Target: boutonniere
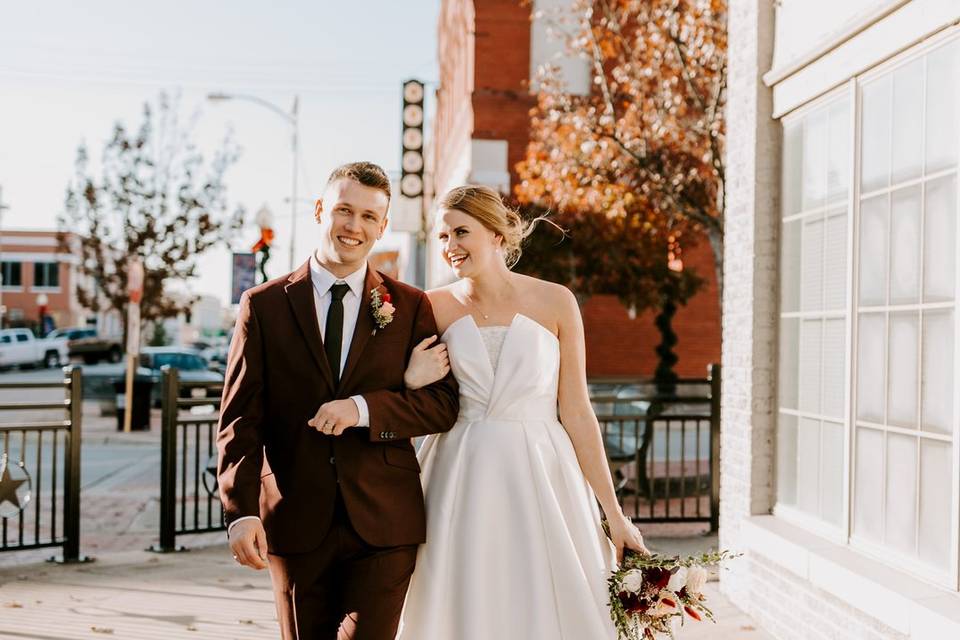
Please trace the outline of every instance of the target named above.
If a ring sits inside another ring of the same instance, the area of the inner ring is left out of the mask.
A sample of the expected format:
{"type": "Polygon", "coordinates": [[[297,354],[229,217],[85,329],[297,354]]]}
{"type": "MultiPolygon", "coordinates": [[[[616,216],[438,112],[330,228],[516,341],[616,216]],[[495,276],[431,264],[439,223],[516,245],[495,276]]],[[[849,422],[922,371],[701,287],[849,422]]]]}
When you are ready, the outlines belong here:
{"type": "Polygon", "coordinates": [[[374,335],[378,329],[382,329],[392,322],[396,308],[392,305],[392,298],[390,293],[381,285],[371,290],[371,308],[374,321],[378,328],[373,331],[374,335]]]}

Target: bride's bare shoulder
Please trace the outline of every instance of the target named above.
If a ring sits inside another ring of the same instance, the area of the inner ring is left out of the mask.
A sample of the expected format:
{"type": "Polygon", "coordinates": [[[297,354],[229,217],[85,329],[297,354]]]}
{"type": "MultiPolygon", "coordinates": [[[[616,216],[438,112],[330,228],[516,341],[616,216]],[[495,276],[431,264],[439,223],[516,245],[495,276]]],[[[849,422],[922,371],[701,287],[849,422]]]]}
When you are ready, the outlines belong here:
{"type": "Polygon", "coordinates": [[[579,308],[575,296],[566,286],[529,276],[522,275],[520,282],[523,288],[523,296],[532,316],[555,333],[559,334],[564,326],[570,322],[574,313],[579,313],[579,308]]]}

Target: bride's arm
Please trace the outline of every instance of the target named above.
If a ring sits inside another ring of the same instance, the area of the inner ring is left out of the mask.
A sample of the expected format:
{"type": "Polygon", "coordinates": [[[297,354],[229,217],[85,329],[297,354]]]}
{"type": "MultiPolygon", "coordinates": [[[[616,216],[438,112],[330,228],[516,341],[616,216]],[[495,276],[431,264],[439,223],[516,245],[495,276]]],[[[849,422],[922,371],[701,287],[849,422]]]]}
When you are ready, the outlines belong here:
{"type": "Polygon", "coordinates": [[[573,444],[582,472],[599,500],[610,527],[612,537],[620,559],[624,547],[647,553],[641,533],[623,513],[615,492],[606,456],[600,427],[590,402],[586,376],[585,344],[583,323],[576,299],[570,291],[562,287],[557,302],[560,350],[559,399],[560,419],[573,444]]]}

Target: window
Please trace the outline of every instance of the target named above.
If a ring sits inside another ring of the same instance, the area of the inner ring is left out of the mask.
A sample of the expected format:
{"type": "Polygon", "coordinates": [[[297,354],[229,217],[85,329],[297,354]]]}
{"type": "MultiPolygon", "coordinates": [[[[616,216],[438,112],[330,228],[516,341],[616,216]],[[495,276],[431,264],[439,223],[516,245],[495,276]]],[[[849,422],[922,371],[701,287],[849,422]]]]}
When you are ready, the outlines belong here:
{"type": "Polygon", "coordinates": [[[779,410],[777,435],[779,504],[788,506],[830,526],[840,527],[843,520],[843,469],[846,345],[846,265],[850,175],[850,101],[845,95],[784,124],[783,198],[780,339],[779,410]]]}
{"type": "Polygon", "coordinates": [[[59,288],[59,264],[55,262],[49,263],[38,262],[34,264],[34,274],[33,287],[59,288]]]}
{"type": "Polygon", "coordinates": [[[951,561],[954,424],[954,362],[956,275],[957,160],[960,143],[957,112],[960,42],[955,41],[861,83],[861,158],[858,216],[859,240],[856,309],[856,371],[854,400],[852,537],[866,548],[875,546],[941,570],[951,561]]]}
{"type": "Polygon", "coordinates": [[[959,573],[956,469],[960,386],[956,371],[958,163],[960,155],[960,39],[955,38],[858,78],[856,83],[784,119],[780,285],[779,408],[777,428],[777,514],[827,532],[861,550],[956,589],[959,573]]]}
{"type": "Polygon", "coordinates": [[[22,287],[22,264],[19,262],[4,261],[0,263],[0,275],[2,275],[2,285],[5,287],[22,287]]]}

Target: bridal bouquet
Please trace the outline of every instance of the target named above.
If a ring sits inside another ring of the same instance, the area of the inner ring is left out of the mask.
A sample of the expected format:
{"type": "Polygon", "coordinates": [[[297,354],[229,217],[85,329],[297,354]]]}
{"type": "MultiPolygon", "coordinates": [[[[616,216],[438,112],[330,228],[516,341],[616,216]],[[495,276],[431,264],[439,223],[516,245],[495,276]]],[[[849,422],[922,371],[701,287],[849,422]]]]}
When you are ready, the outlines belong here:
{"type": "Polygon", "coordinates": [[[620,568],[611,575],[608,581],[609,586],[611,614],[621,640],[654,640],[658,634],[665,634],[672,638],[674,621],[684,623],[686,616],[700,622],[704,617],[713,620],[713,615],[705,603],[706,598],[701,591],[708,577],[708,568],[734,556],[728,551],[708,553],[684,558],[640,554],[627,550],[620,568]]]}

